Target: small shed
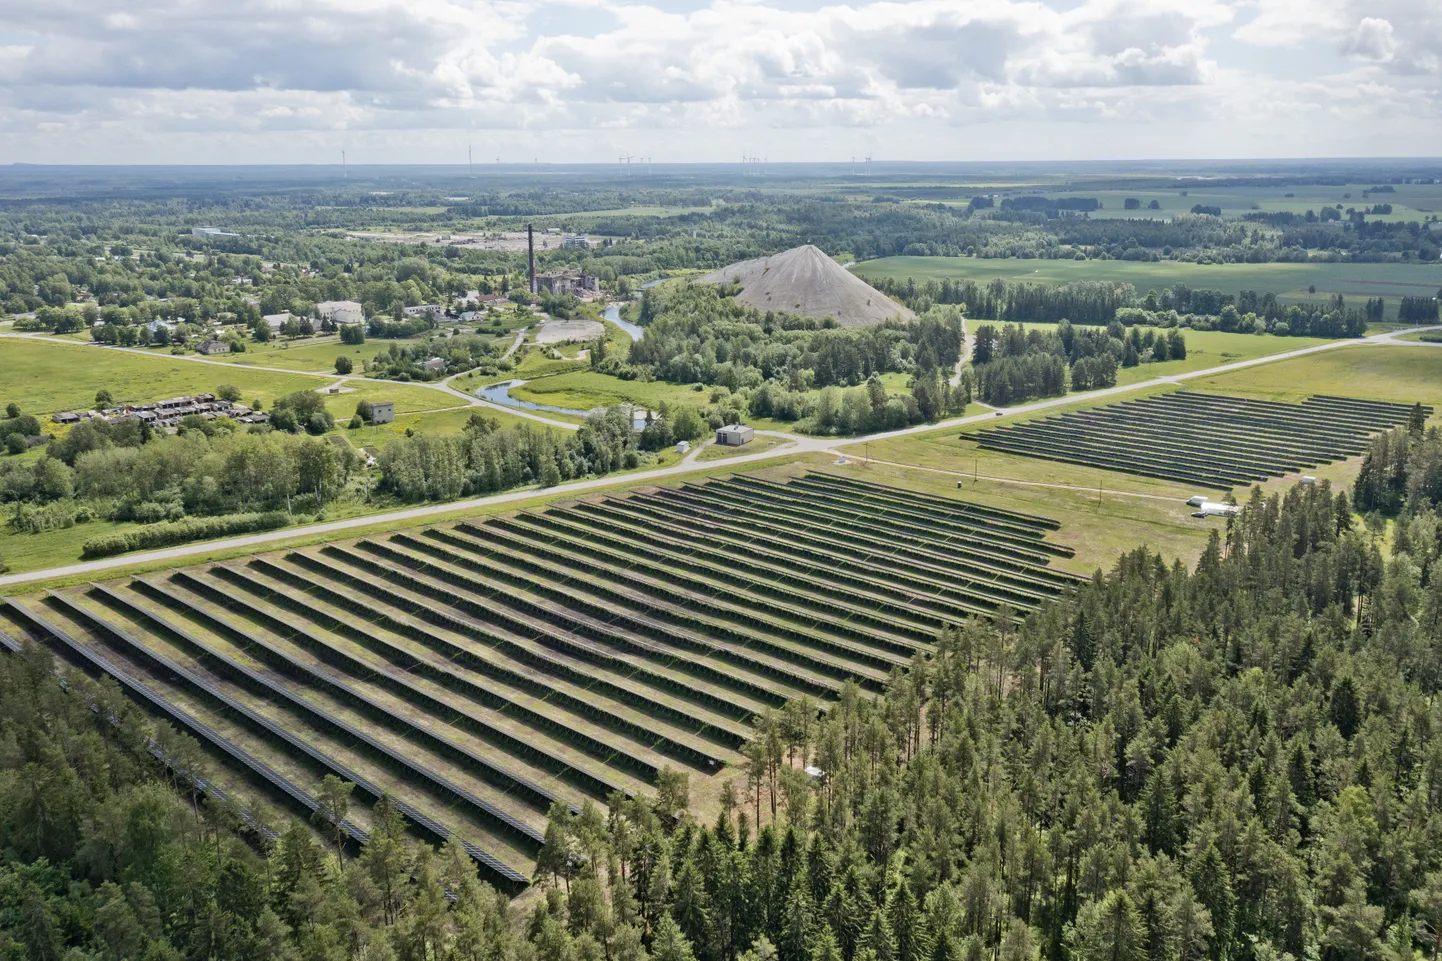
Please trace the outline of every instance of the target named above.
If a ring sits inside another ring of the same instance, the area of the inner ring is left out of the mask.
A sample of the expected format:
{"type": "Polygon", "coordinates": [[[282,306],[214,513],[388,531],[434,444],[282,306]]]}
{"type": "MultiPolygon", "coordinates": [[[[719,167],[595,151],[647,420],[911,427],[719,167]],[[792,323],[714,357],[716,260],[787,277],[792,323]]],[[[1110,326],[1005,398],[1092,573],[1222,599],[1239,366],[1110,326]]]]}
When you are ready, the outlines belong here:
{"type": "Polygon", "coordinates": [[[372,424],[392,423],[395,419],[394,402],[386,401],[380,401],[371,403],[372,424]]]}
{"type": "Polygon", "coordinates": [[[682,440],[675,445],[675,453],[684,455],[690,451],[690,442],[682,440]]]}
{"type": "Polygon", "coordinates": [[[754,429],[748,426],[737,424],[733,424],[718,429],[716,435],[716,443],[725,446],[739,446],[751,442],[754,438],[754,429]]]}

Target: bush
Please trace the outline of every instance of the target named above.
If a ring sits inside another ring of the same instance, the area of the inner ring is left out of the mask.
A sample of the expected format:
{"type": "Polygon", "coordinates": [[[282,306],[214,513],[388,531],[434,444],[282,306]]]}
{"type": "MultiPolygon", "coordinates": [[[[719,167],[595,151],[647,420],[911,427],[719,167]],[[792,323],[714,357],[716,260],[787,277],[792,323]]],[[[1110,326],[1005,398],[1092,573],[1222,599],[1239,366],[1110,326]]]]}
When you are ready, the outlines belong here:
{"type": "Polygon", "coordinates": [[[88,540],[83,546],[82,559],[106,557],[137,550],[147,550],[193,541],[281,528],[290,523],[290,516],[281,510],[275,512],[238,514],[207,518],[196,518],[152,525],[131,531],[110,534],[88,540]]]}
{"type": "Polygon", "coordinates": [[[341,375],[348,375],[352,373],[353,369],[353,360],[348,356],[344,355],[340,355],[336,357],[334,366],[337,373],[341,375]]]}
{"type": "Polygon", "coordinates": [[[6,449],[8,453],[14,455],[24,453],[28,448],[28,443],[24,435],[15,432],[9,434],[5,440],[6,449]]]}

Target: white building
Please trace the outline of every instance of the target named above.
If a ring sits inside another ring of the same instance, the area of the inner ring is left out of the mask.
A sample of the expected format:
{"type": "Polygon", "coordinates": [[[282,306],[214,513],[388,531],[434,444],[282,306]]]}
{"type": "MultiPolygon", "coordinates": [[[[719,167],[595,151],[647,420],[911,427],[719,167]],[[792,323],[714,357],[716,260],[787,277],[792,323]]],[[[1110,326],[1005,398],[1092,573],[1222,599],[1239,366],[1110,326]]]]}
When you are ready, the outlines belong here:
{"type": "Polygon", "coordinates": [[[316,304],[315,311],[322,320],[328,320],[337,325],[344,325],[365,323],[364,310],[360,303],[353,301],[327,301],[316,304]]]}
{"type": "Polygon", "coordinates": [[[394,402],[388,401],[381,401],[379,402],[372,402],[371,409],[371,419],[373,424],[392,423],[395,419],[394,402]]]}

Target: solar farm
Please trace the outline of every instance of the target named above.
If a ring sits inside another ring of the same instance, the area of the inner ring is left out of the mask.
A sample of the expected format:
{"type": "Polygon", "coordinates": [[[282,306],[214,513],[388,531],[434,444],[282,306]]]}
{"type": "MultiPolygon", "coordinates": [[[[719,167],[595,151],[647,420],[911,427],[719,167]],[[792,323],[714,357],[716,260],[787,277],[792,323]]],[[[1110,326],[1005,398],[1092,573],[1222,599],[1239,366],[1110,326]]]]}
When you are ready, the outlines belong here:
{"type": "Polygon", "coordinates": [[[778,481],[745,475],[550,505],[542,509],[76,587],[0,603],[0,636],[33,638],[93,675],[112,675],[135,700],[201,742],[236,784],[303,818],[317,808],[316,788],[327,773],[356,784],[351,816],[341,828],[360,843],[368,837],[370,803],[388,792],[418,835],[434,843],[458,837],[492,883],[515,894],[530,884],[551,804],[649,792],[667,765],[704,779],[739,761],[755,715],[807,694],[825,711],[849,680],[876,692],[944,627],[974,615],[1017,616],[1079,582],[1050,564],[1072,552],[1048,539],[1056,521],[816,472],[778,481]]]}
{"type": "MultiPolygon", "coordinates": [[[[961,435],[988,450],[1052,460],[1227,490],[1363,454],[1372,434],[1405,424],[1415,408],[1406,404],[1316,395],[1297,404],[1199,392],[1177,391],[961,435]]],[[[1432,407],[1422,407],[1423,415],[1431,417],[1432,407]]]]}

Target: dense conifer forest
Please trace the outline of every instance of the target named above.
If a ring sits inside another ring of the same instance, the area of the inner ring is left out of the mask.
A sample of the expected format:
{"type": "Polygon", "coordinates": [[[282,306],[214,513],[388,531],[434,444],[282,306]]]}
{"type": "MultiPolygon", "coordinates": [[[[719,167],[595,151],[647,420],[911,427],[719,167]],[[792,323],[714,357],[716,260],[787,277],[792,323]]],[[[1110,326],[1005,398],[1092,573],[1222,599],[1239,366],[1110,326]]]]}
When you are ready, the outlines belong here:
{"type": "MultiPolygon", "coordinates": [[[[898,673],[884,699],[850,688],[824,714],[801,702],[761,718],[746,761],[722,792],[719,816],[691,817],[685,778],[668,773],[654,799],[613,799],[608,809],[553,810],[535,892],[511,906],[480,882],[459,848],[436,851],[408,840],[398,815],[382,802],[372,842],[339,861],[323,825],[277,824],[274,840],[245,829],[242,805],[193,797],[187,776],[207,768],[193,743],[151,725],[113,686],[66,673],[59,685],[49,655],[36,648],[0,658],[0,954],[30,958],[474,958],[552,961],[764,961],[1148,961],[1152,959],[1386,961],[1436,956],[1442,931],[1442,584],[1438,519],[1425,495],[1400,505],[1393,525],[1357,523],[1348,495],[1320,483],[1266,498],[1256,491],[1190,571],[1140,546],[1071,596],[1020,622],[975,620],[940,635],[934,656],[898,673]],[[176,764],[168,773],[148,750],[158,744],[176,764]]],[[[345,811],[344,784],[317,788],[333,817],[345,811]]]]}

